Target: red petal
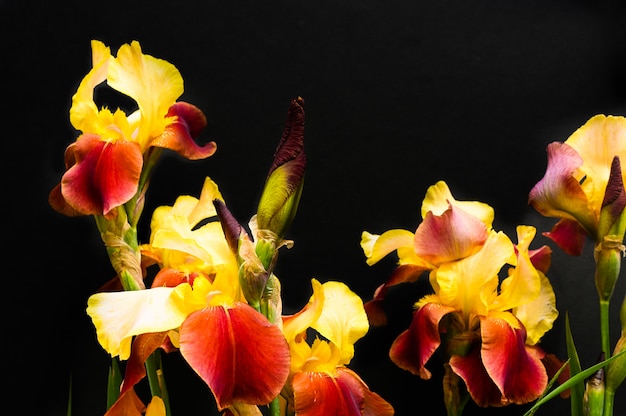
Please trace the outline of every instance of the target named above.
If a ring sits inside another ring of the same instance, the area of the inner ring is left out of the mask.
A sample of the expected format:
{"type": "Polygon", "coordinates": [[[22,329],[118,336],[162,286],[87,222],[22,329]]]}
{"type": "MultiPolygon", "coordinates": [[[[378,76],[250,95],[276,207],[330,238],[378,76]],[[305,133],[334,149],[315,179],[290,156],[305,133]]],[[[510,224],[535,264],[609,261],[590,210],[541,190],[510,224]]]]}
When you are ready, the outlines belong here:
{"type": "Polygon", "coordinates": [[[522,404],[534,400],[541,395],[547,384],[547,377],[546,370],[536,352],[525,345],[526,332],[523,327],[515,329],[502,319],[491,317],[482,317],[481,322],[481,334],[482,344],[481,353],[483,364],[493,380],[503,393],[507,401],[518,404],[522,404]]]}
{"type": "Polygon", "coordinates": [[[292,383],[294,394],[294,405],[295,411],[298,416],[340,415],[344,416],[361,415],[361,410],[364,406],[364,399],[361,386],[355,379],[348,377],[343,377],[341,381],[326,373],[316,372],[299,372],[294,375],[292,383]]]}
{"type": "Polygon", "coordinates": [[[290,355],[288,345],[280,329],[247,304],[237,303],[232,307],[212,306],[190,314],[180,328],[180,350],[183,356],[191,366],[210,387],[220,410],[224,409],[235,401],[258,405],[267,404],[279,394],[289,374],[290,355]]]}
{"type": "Polygon", "coordinates": [[[535,268],[542,272],[546,274],[551,264],[551,257],[552,251],[550,247],[545,245],[540,248],[533,250],[529,250],[529,254],[531,262],[535,268]]]}
{"type": "Polygon", "coordinates": [[[337,377],[338,383],[342,388],[344,392],[344,398],[347,393],[351,395],[356,394],[357,396],[363,395],[363,405],[361,411],[363,416],[389,416],[394,415],[394,410],[392,406],[379,395],[371,391],[365,383],[355,372],[348,368],[343,367],[337,369],[337,377]],[[352,380],[356,380],[360,386],[359,391],[359,395],[344,387],[354,386],[352,380]]]}
{"type": "Polygon", "coordinates": [[[133,341],[131,353],[126,365],[125,374],[121,390],[121,393],[124,393],[135,385],[146,376],[146,372],[144,363],[149,357],[167,338],[167,332],[161,332],[159,333],[150,333],[138,335],[133,341]]]}
{"type": "Polygon", "coordinates": [[[129,389],[125,393],[121,394],[117,401],[108,409],[104,416],[142,416],[143,412],[146,408],[145,404],[138,397],[134,389],[129,389]]]}
{"type": "Polygon", "coordinates": [[[77,163],[70,167],[63,176],[61,184],[62,194],[68,204],[80,212],[87,215],[106,215],[114,208],[123,204],[135,195],[142,168],[143,160],[139,147],[136,143],[126,141],[106,142],[102,141],[98,135],[84,134],[78,140],[74,149],[77,163]]]}
{"type": "Polygon", "coordinates": [[[184,157],[191,160],[196,160],[208,157],[214,154],[216,150],[216,143],[212,141],[207,143],[203,146],[199,146],[194,140],[206,126],[207,123],[206,118],[200,109],[191,104],[184,102],[177,102],[169,108],[167,117],[176,117],[175,121],[167,126],[162,134],[153,139],[148,145],[165,148],[172,150],[184,157]]]}
{"type": "Polygon", "coordinates": [[[486,371],[481,361],[479,348],[475,348],[466,356],[452,356],[449,363],[455,373],[459,375],[464,381],[471,396],[473,401],[481,407],[498,406],[505,405],[502,394],[489,375],[486,371]]]}
{"type": "Polygon", "coordinates": [[[432,375],[424,366],[441,343],[438,325],[442,317],[455,309],[439,304],[429,303],[414,312],[412,321],[408,329],[401,333],[392,344],[389,354],[392,361],[399,367],[419,376],[423,379],[429,379],[432,375]]]}
{"type": "Polygon", "coordinates": [[[579,223],[573,220],[565,219],[561,219],[552,229],[550,232],[543,233],[543,235],[551,239],[568,255],[577,256],[581,255],[583,250],[587,234],[588,235],[579,223]]]}

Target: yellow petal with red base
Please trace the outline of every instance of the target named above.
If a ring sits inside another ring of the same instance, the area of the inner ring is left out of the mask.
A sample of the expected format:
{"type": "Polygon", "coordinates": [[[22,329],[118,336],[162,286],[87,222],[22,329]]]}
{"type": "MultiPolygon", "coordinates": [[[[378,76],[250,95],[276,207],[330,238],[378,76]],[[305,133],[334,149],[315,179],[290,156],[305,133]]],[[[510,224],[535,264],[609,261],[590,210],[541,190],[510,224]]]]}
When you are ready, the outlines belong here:
{"type": "Polygon", "coordinates": [[[280,329],[247,304],[236,303],[231,306],[216,305],[208,307],[190,314],[180,328],[180,352],[194,370],[207,384],[214,394],[218,406],[221,411],[236,402],[260,405],[268,403],[278,396],[289,374],[290,357],[287,343],[280,329]]]}

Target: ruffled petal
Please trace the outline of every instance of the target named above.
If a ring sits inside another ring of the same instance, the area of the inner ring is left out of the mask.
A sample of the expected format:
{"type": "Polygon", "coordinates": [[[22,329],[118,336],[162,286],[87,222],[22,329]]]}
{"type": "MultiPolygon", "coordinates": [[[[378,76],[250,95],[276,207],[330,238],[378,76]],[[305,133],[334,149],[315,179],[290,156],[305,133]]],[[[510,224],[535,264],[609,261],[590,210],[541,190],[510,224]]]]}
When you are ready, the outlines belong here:
{"type": "Polygon", "coordinates": [[[464,258],[478,251],[485,242],[488,236],[488,230],[484,223],[477,218],[451,205],[448,209],[438,216],[429,211],[415,233],[414,245],[416,254],[434,265],[457,260],[464,258]]]}
{"type": "Polygon", "coordinates": [[[564,143],[554,142],[547,147],[548,159],[547,169],[544,176],[531,190],[529,196],[529,203],[540,213],[545,216],[562,218],[578,221],[590,236],[594,237],[600,209],[596,211],[590,206],[588,198],[580,183],[583,178],[574,175],[582,164],[583,160],[576,150],[564,143]]]}
{"type": "Polygon", "coordinates": [[[367,259],[366,262],[369,265],[373,265],[392,252],[397,250],[400,257],[401,252],[403,259],[400,263],[404,264],[409,263],[422,264],[428,267],[427,263],[415,256],[413,246],[414,234],[407,230],[395,229],[384,232],[382,235],[377,235],[364,231],[361,238],[361,246],[367,259]]]}
{"type": "Polygon", "coordinates": [[[108,65],[111,58],[110,48],[106,46],[101,41],[91,40],[92,56],[92,68],[87,75],[83,78],[76,92],[72,98],[72,105],[70,111],[70,123],[78,130],[84,132],[96,132],[98,128],[98,109],[93,98],[94,88],[105,81],[108,73],[108,65]]]}
{"type": "Polygon", "coordinates": [[[322,284],[325,300],[321,315],[310,326],[340,349],[341,353],[341,360],[339,364],[348,364],[354,355],[354,346],[355,342],[364,336],[369,331],[369,323],[363,305],[361,298],[349,289],[344,283],[333,281],[329,281],[322,284]]]}
{"type": "Polygon", "coordinates": [[[424,198],[421,209],[422,218],[425,218],[429,211],[437,216],[441,215],[452,205],[477,218],[484,223],[487,228],[491,228],[495,213],[492,207],[484,203],[476,201],[457,201],[452,195],[447,184],[443,181],[440,181],[429,187],[424,198]]]}
{"type": "Polygon", "coordinates": [[[182,284],[174,288],[168,288],[162,287],[143,290],[116,292],[98,293],[91,296],[88,301],[87,313],[91,317],[97,332],[97,338],[102,347],[114,357],[119,355],[122,360],[127,360],[130,354],[131,337],[144,333],[160,332],[179,327],[190,311],[185,308],[183,301],[185,297],[191,296],[191,287],[187,284],[182,284]]]}
{"type": "Polygon", "coordinates": [[[190,160],[194,160],[203,159],[214,154],[217,149],[217,145],[214,141],[210,141],[200,147],[194,140],[206,126],[206,119],[202,111],[193,105],[185,102],[177,102],[170,107],[167,115],[169,122],[161,133],[157,135],[149,142],[149,146],[166,148],[174,151],[186,158],[190,160]]]}
{"type": "Polygon", "coordinates": [[[526,346],[526,330],[522,327],[515,328],[510,325],[504,313],[495,316],[481,317],[481,336],[482,342],[481,355],[484,366],[491,378],[503,394],[506,401],[511,403],[522,404],[535,400],[543,393],[547,384],[547,375],[546,370],[541,361],[533,349],[526,346]]]}
{"type": "Polygon", "coordinates": [[[595,212],[600,211],[609,178],[612,163],[615,155],[626,161],[626,118],[619,116],[607,116],[600,114],[592,117],[569,137],[565,143],[573,148],[582,158],[584,162],[580,168],[581,176],[585,175],[585,180],[581,185],[587,196],[590,205],[595,212]]]}
{"type": "Polygon", "coordinates": [[[183,357],[212,390],[218,406],[221,411],[235,402],[241,402],[260,405],[269,403],[279,394],[289,374],[290,364],[289,347],[280,329],[247,304],[237,303],[231,307],[219,306],[210,306],[189,315],[180,329],[180,350],[183,357]]]}
{"type": "Polygon", "coordinates": [[[556,304],[556,299],[555,294],[549,280],[543,273],[539,273],[540,277],[540,294],[531,302],[526,303],[513,310],[514,315],[522,322],[527,332],[526,345],[536,345],[546,332],[550,330],[559,314],[556,304]]]}
{"type": "Polygon", "coordinates": [[[529,226],[517,226],[518,244],[516,245],[517,261],[515,268],[510,271],[509,276],[504,279],[501,284],[500,293],[492,305],[491,309],[503,311],[515,308],[519,306],[532,302],[538,298],[541,288],[541,280],[539,271],[532,264],[528,250],[530,244],[536,233],[536,228],[529,226]]]}
{"type": "Polygon", "coordinates": [[[157,136],[163,132],[167,124],[166,115],[169,109],[182,94],[184,90],[182,77],[176,67],[167,61],[143,54],[139,42],[134,41],[130,44],[124,44],[119,49],[116,58],[109,63],[107,82],[110,87],[134,99],[137,103],[141,116],[139,122],[139,130],[133,140],[140,145],[141,151],[146,150],[149,138],[157,136]]]}
{"type": "Polygon", "coordinates": [[[138,183],[142,168],[143,160],[141,153],[136,144],[124,141],[108,142],[101,141],[99,137],[90,134],[80,136],[74,149],[77,163],[67,170],[62,179],[61,188],[63,196],[69,204],[77,210],[87,215],[107,215],[112,209],[125,203],[133,197],[137,191],[138,183]]]}
{"type": "MultiPolygon", "coordinates": [[[[437,303],[427,303],[412,313],[414,314],[409,328],[401,333],[393,342],[389,352],[390,359],[399,367],[419,376],[423,379],[430,379],[431,373],[424,367],[434,352],[439,346],[441,342],[439,331],[439,322],[445,314],[455,311],[450,307],[437,303]]],[[[432,300],[436,299],[433,295],[432,300]]]]}

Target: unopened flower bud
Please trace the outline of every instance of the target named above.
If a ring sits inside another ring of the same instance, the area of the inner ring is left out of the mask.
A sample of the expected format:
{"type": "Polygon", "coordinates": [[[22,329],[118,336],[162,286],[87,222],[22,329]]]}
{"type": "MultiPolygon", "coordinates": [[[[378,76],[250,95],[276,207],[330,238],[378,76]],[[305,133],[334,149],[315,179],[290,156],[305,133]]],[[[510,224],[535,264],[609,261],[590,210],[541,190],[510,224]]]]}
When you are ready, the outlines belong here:
{"type": "Polygon", "coordinates": [[[276,150],[273,161],[259,203],[257,211],[258,230],[269,230],[275,233],[279,238],[283,237],[295,216],[302,191],[306,159],[304,148],[304,116],[303,101],[300,97],[291,101],[284,131],[280,142],[276,150]]]}
{"type": "Polygon", "coordinates": [[[602,416],[604,409],[605,383],[604,384],[605,376],[604,368],[600,368],[595,374],[590,377],[587,381],[583,399],[583,412],[584,416],[602,416]]]}

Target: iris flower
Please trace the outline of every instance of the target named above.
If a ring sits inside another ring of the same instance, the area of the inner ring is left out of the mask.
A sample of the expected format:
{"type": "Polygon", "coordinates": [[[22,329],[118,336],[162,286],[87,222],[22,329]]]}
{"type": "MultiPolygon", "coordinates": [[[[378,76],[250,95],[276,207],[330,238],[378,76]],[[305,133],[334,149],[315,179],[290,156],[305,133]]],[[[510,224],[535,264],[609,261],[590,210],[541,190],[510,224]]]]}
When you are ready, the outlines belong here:
{"type": "Polygon", "coordinates": [[[546,236],[550,238],[565,252],[572,255],[581,255],[586,236],[592,238],[596,243],[600,243],[613,222],[622,212],[624,202],[616,205],[616,212],[611,213],[606,217],[609,223],[604,225],[604,216],[600,216],[604,206],[611,203],[613,198],[622,191],[624,178],[621,173],[620,161],[626,160],[626,117],[596,115],[590,119],[570,136],[564,143],[554,142],[547,146],[548,163],[545,175],[532,189],[529,196],[529,203],[540,213],[545,216],[561,218],[546,236]],[[619,175],[610,175],[617,170],[619,175]]]}
{"type": "MultiPolygon", "coordinates": [[[[266,404],[277,396],[285,383],[289,372],[289,349],[281,330],[245,302],[239,285],[237,261],[229,247],[219,222],[209,220],[217,215],[212,200],[221,198],[217,185],[207,177],[199,200],[190,196],[180,196],[172,207],[158,207],[152,218],[150,244],[142,247],[144,254],[158,262],[160,268],[150,289],[133,291],[98,293],[89,298],[87,311],[96,327],[99,343],[113,356],[134,363],[133,354],[142,354],[168,342],[179,348],[182,356],[211,389],[220,410],[242,404],[266,404]],[[156,345],[135,348],[137,343],[147,343],[152,340],[156,345]]],[[[132,382],[125,379],[122,394],[132,385],[140,375],[132,375],[132,382]]]]}
{"type": "Polygon", "coordinates": [[[331,281],[323,284],[312,278],[313,294],[308,303],[301,311],[293,315],[283,317],[283,331],[290,347],[291,355],[291,382],[287,392],[283,392],[283,398],[287,398],[288,413],[300,416],[334,415],[393,415],[393,408],[377,394],[370,391],[362,379],[353,371],[347,367],[354,355],[354,344],[367,333],[369,326],[362,300],[343,283],[331,281]],[[318,336],[309,344],[307,337],[313,334],[309,331],[317,332],[318,336]]]}
{"type": "Polygon", "coordinates": [[[424,297],[417,302],[410,327],[399,335],[390,348],[390,357],[395,364],[427,380],[432,376],[426,365],[436,350],[442,346],[448,356],[451,370],[463,379],[473,400],[481,406],[498,406],[510,403],[525,403],[536,399],[546,389],[547,373],[541,360],[546,354],[537,345],[544,333],[551,328],[558,314],[552,287],[544,274],[549,264],[549,249],[528,250],[536,232],[533,226],[517,226],[518,244],[514,245],[505,234],[492,229],[493,209],[484,203],[454,200],[445,182],[439,182],[428,190],[422,206],[423,221],[414,234],[400,230],[392,230],[378,237],[365,232],[362,245],[370,263],[374,263],[393,250],[397,250],[400,266],[393,284],[414,279],[427,269],[434,293],[424,297]],[[506,276],[500,282],[502,272],[506,276]]]}
{"type": "Polygon", "coordinates": [[[57,210],[68,215],[109,215],[113,209],[127,202],[139,192],[140,178],[152,148],[170,149],[189,159],[201,159],[211,155],[217,150],[214,141],[200,147],[193,141],[206,126],[206,118],[198,108],[188,103],[175,101],[183,94],[183,80],[178,70],[168,62],[142,53],[140,45],[137,41],[121,46],[116,57],[112,56],[109,47],[94,39],[91,43],[92,49],[92,68],[82,81],[73,97],[70,112],[70,120],[73,126],[83,133],[66,149],[65,156],[66,171],[61,181],[50,194],[50,203],[57,210]],[[138,107],[130,115],[121,109],[98,108],[94,100],[94,90],[104,82],[112,89],[134,100],[138,107]]]}

